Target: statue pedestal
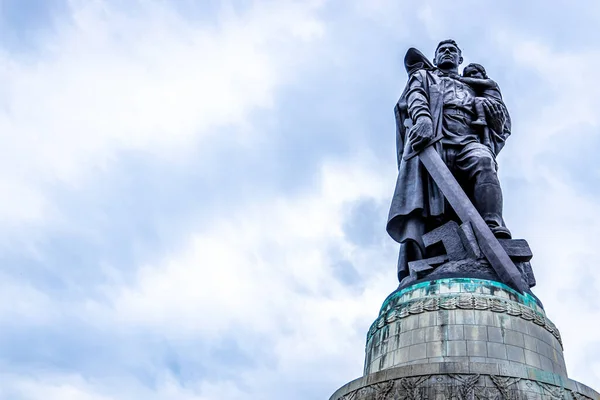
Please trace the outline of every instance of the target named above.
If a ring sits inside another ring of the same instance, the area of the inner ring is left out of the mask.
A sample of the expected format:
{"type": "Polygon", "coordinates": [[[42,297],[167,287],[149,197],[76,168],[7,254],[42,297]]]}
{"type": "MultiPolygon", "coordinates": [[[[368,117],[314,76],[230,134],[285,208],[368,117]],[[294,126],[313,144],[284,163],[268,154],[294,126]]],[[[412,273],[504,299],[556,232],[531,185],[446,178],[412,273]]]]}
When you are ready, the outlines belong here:
{"type": "Polygon", "coordinates": [[[347,384],[334,393],[330,400],[443,399],[600,399],[600,394],[582,384],[568,379],[559,331],[547,317],[540,302],[530,294],[521,294],[503,284],[488,280],[457,278],[448,278],[416,284],[392,293],[384,302],[379,315],[369,330],[367,338],[364,376],[347,384]]]}

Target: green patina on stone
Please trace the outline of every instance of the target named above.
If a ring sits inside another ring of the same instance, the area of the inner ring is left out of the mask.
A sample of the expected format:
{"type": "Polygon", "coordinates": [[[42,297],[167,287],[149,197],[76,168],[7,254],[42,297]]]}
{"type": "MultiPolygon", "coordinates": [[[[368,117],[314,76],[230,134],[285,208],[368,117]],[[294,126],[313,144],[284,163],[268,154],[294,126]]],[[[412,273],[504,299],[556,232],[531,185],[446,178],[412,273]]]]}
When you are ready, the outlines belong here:
{"type": "Polygon", "coordinates": [[[419,290],[424,290],[429,296],[439,292],[441,286],[451,287],[454,286],[460,286],[459,292],[464,292],[471,293],[476,292],[479,288],[484,287],[491,288],[492,294],[496,290],[501,290],[509,293],[521,303],[531,308],[542,307],[540,303],[535,297],[528,293],[522,294],[515,290],[505,284],[495,281],[470,278],[446,278],[436,280],[421,282],[394,292],[386,298],[381,308],[380,312],[384,312],[391,302],[403,296],[419,290]]]}

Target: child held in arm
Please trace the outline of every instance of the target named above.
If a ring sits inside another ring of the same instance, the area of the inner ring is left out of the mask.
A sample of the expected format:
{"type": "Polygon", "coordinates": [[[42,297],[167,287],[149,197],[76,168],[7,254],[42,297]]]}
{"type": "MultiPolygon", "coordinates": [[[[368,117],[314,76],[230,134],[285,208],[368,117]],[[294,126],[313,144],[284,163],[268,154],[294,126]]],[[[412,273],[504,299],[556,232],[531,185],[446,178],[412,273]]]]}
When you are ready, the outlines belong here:
{"type": "Polygon", "coordinates": [[[472,87],[478,97],[476,97],[474,106],[477,119],[471,125],[487,127],[486,117],[483,104],[483,99],[487,98],[493,101],[497,101],[502,102],[502,96],[498,84],[487,76],[485,69],[481,64],[471,63],[464,68],[463,72],[463,76],[458,78],[462,82],[467,84],[472,87]]]}

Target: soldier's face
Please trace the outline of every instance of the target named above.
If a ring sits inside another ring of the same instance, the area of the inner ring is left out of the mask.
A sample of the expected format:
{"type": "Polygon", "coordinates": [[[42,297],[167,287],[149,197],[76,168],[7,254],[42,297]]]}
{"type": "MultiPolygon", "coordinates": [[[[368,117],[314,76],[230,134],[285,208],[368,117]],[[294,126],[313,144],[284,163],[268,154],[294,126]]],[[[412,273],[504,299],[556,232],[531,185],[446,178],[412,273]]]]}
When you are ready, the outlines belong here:
{"type": "Polygon", "coordinates": [[[462,58],[457,47],[452,44],[448,43],[447,44],[443,44],[437,49],[435,59],[435,64],[439,66],[456,67],[462,62],[462,58]]]}

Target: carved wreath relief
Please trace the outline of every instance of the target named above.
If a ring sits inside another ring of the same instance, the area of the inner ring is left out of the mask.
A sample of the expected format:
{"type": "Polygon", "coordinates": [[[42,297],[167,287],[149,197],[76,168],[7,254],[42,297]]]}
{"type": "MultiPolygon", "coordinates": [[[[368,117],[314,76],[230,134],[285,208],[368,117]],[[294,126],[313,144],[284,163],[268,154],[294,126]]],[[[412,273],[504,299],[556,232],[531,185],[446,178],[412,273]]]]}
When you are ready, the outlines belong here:
{"type": "Polygon", "coordinates": [[[541,382],[512,377],[472,375],[448,374],[450,375],[433,375],[402,378],[368,386],[349,393],[338,400],[439,400],[445,399],[458,400],[573,400],[591,399],[587,396],[560,387],[541,382]]]}

